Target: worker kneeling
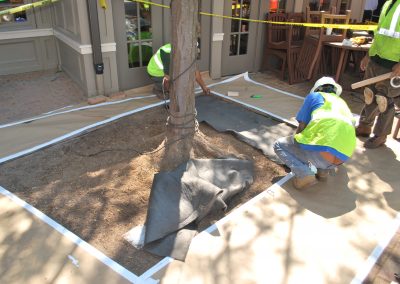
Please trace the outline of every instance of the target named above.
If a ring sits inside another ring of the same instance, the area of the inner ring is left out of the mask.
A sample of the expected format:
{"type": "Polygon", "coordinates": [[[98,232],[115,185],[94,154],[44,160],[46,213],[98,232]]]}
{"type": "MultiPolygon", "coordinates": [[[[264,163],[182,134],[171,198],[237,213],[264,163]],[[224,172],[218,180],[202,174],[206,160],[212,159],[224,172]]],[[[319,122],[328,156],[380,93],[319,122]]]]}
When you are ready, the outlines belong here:
{"type": "MultiPolygon", "coordinates": [[[[147,71],[154,83],[153,92],[161,99],[169,99],[170,75],[169,77],[170,69],[170,64],[172,48],[170,43],[168,43],[158,49],[156,53],[152,57],[149,62],[147,67],[147,71]]],[[[210,94],[210,90],[205,84],[199,71],[195,70],[195,77],[196,81],[202,89],[204,94],[208,95],[210,94]]]]}
{"type": "Polygon", "coordinates": [[[289,167],[294,174],[293,184],[295,188],[302,189],[314,185],[320,180],[326,180],[328,176],[328,172],[349,159],[353,153],[356,145],[355,126],[354,128],[355,121],[349,108],[344,100],[339,97],[342,91],[342,87],[329,77],[323,77],[317,81],[306,98],[296,117],[299,124],[295,135],[278,139],[274,145],[275,152],[285,165],[289,167]]]}

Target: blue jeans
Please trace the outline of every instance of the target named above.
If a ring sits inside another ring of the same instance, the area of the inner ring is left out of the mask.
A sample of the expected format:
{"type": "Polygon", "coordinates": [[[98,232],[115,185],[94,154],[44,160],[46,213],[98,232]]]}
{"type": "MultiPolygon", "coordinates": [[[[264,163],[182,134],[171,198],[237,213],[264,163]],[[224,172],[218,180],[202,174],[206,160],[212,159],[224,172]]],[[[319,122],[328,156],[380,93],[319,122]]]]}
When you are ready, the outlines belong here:
{"type": "Polygon", "coordinates": [[[314,151],[305,150],[301,148],[298,143],[294,140],[294,136],[290,136],[286,137],[283,137],[277,140],[274,145],[274,150],[277,155],[282,161],[285,165],[289,167],[296,177],[301,178],[307,176],[316,175],[316,169],[329,170],[335,169],[336,165],[331,163],[326,160],[321,156],[320,152],[314,151]]]}

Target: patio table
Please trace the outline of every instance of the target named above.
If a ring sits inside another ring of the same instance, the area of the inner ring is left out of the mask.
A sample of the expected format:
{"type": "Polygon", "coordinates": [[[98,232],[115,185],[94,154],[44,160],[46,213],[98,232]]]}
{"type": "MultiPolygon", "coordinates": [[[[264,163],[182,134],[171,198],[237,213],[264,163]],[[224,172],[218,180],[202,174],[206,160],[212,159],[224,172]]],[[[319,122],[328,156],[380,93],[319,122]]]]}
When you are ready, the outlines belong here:
{"type": "MultiPolygon", "coordinates": [[[[350,51],[360,52],[367,53],[371,45],[371,43],[369,43],[361,45],[356,45],[354,44],[350,46],[346,45],[345,44],[344,46],[342,42],[326,42],[325,45],[326,46],[332,47],[340,50],[339,56],[339,60],[337,62],[337,66],[335,76],[335,82],[339,82],[341,76],[344,71],[345,67],[345,63],[347,62],[348,56],[350,51]]],[[[332,62],[333,64],[334,66],[334,62],[332,62]]]]}

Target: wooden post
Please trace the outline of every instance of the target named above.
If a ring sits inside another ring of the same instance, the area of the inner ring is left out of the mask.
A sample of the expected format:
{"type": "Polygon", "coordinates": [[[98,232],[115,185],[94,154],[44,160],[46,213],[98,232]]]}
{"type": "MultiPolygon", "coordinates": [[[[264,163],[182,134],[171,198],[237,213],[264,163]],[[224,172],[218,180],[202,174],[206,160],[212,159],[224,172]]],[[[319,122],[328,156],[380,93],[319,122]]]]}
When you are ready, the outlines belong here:
{"type": "Polygon", "coordinates": [[[171,27],[172,33],[172,57],[170,73],[170,78],[172,82],[170,89],[170,115],[168,122],[165,144],[166,146],[165,153],[161,165],[161,170],[170,170],[189,159],[195,132],[195,102],[194,87],[196,64],[196,44],[197,40],[196,27],[198,23],[198,0],[171,0],[171,15],[172,23],[171,27]]]}

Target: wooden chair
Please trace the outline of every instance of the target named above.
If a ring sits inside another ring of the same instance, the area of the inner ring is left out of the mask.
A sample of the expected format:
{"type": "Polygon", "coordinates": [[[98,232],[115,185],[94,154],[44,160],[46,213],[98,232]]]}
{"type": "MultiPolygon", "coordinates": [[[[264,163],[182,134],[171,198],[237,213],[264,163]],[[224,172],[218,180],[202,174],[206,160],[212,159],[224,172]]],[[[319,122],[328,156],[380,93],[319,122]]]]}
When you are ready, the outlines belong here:
{"type": "MultiPolygon", "coordinates": [[[[334,30],[327,34],[327,28],[319,28],[318,34],[313,31],[306,34],[305,39],[300,52],[299,58],[296,65],[296,69],[308,80],[312,79],[316,74],[317,69],[321,67],[319,64],[320,63],[323,47],[325,42],[342,42],[346,35],[347,30],[334,30]]],[[[346,15],[341,15],[321,13],[321,19],[320,23],[325,24],[348,24],[350,20],[350,11],[346,11],[346,15]]]]}
{"type": "MultiPolygon", "coordinates": [[[[280,70],[280,77],[284,81],[286,66],[288,70],[288,80],[290,85],[295,82],[298,74],[295,71],[295,63],[301,48],[303,33],[300,26],[269,24],[267,26],[267,33],[264,54],[264,68],[268,66],[268,60],[271,55],[278,57],[282,62],[280,70]]],[[[279,13],[268,14],[267,20],[277,22],[296,21],[293,19],[288,20],[288,14],[279,13]]]]}

